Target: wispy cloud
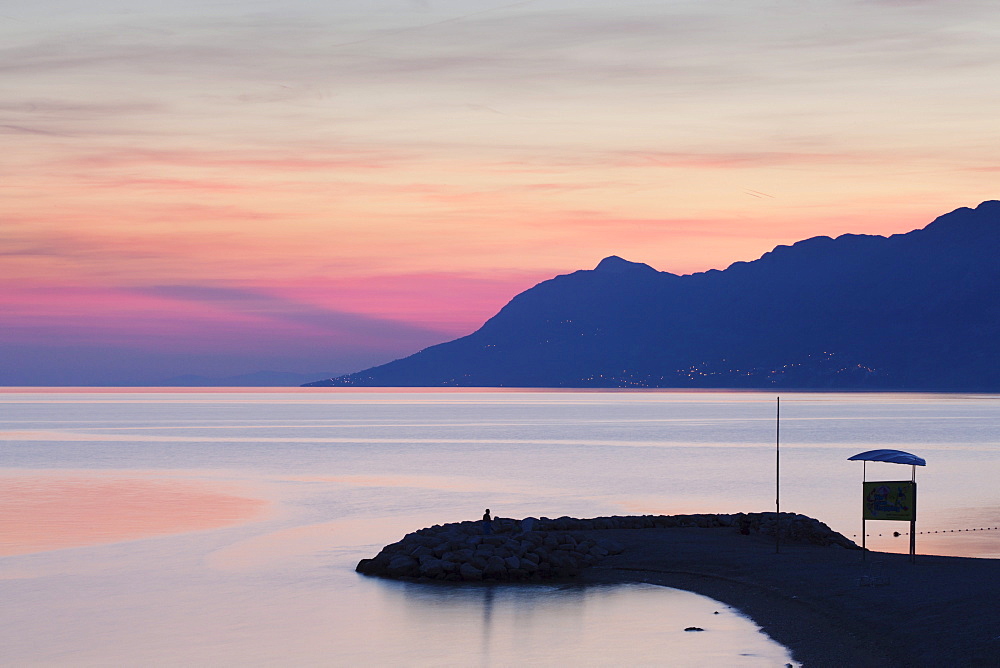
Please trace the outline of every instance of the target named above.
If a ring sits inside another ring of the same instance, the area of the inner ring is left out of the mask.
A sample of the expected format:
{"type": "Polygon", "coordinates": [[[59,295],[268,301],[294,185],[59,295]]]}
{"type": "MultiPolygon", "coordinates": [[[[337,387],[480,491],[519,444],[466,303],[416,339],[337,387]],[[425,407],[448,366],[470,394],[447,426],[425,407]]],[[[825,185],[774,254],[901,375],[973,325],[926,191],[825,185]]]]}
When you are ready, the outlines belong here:
{"type": "Polygon", "coordinates": [[[9,286],[83,286],[104,291],[101,325],[72,310],[73,300],[46,296],[49,311],[30,320],[31,299],[15,300],[21,323],[56,339],[72,330],[120,345],[129,331],[145,342],[168,330],[177,341],[237,337],[246,351],[256,344],[239,328],[254,322],[272,352],[287,342],[378,341],[395,350],[470,326],[532,280],[589,266],[613,252],[678,274],[754,258],[775,245],[818,234],[906,231],[950,208],[994,196],[1000,5],[983,1],[843,0],[649,3],[639,0],[436,0],[432,2],[357,0],[209,4],[196,0],[150,5],[42,0],[5,9],[14,20],[0,22],[0,132],[5,138],[1,251],[9,286]]]}
{"type": "Polygon", "coordinates": [[[150,166],[165,166],[222,169],[240,168],[266,170],[270,173],[305,171],[325,171],[384,168],[403,158],[403,153],[371,147],[353,148],[349,147],[335,148],[315,145],[300,152],[291,147],[280,150],[265,148],[254,150],[233,147],[224,149],[167,149],[114,147],[106,150],[67,157],[62,164],[82,168],[120,168],[150,166]]]}
{"type": "Polygon", "coordinates": [[[52,136],[55,137],[66,136],[60,133],[44,129],[8,124],[0,124],[0,131],[6,131],[7,133],[52,136]]]}
{"type": "Polygon", "coordinates": [[[265,292],[236,288],[200,285],[163,285],[131,288],[130,292],[161,298],[208,305],[220,310],[240,315],[301,325],[325,332],[331,336],[331,343],[340,338],[358,342],[363,340],[376,341],[399,340],[431,342],[442,339],[442,332],[384,318],[340,311],[299,302],[265,292]]]}

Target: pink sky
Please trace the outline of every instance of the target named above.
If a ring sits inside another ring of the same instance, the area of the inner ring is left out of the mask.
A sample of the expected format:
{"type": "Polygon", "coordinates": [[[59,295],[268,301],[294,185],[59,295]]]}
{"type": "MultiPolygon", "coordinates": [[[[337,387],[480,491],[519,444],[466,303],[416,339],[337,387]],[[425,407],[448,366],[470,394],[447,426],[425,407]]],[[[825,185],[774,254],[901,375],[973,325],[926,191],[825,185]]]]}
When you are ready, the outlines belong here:
{"type": "Polygon", "coordinates": [[[266,369],[322,376],[361,369],[473,331],[517,293],[556,274],[591,268],[612,253],[677,274],[719,268],[809,236],[910,231],[953,209],[999,197],[1000,5],[983,1],[647,2],[448,0],[224,3],[105,0],[44,0],[3,10],[0,96],[0,247],[5,279],[0,294],[0,385],[153,383],[180,374],[227,376],[266,369]]]}

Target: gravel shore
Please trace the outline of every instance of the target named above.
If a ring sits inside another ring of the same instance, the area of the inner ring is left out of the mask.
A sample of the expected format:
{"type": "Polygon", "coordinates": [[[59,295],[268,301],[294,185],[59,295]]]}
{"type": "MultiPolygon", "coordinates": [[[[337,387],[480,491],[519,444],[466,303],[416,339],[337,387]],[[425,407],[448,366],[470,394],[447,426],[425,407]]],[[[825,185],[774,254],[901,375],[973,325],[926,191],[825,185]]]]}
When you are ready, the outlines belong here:
{"type": "Polygon", "coordinates": [[[647,582],[693,591],[736,607],[756,621],[768,635],[791,649],[795,659],[808,666],[1000,667],[1000,560],[918,555],[913,565],[906,555],[869,552],[863,562],[861,551],[797,543],[783,544],[776,554],[773,538],[760,535],[743,536],[727,527],[711,528],[677,527],[583,531],[597,539],[618,541],[625,549],[621,554],[608,556],[595,566],[584,570],[578,579],[585,583],[647,582]]]}

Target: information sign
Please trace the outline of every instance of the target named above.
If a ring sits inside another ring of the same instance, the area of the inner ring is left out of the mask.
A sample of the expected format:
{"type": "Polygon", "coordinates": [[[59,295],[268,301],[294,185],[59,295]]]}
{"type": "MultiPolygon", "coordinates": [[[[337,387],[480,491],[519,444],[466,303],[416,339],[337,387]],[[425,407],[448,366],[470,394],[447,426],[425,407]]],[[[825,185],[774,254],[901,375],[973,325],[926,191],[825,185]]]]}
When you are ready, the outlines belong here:
{"type": "Polygon", "coordinates": [[[916,483],[912,481],[865,481],[863,485],[863,520],[890,520],[914,522],[916,517],[916,483]]]}

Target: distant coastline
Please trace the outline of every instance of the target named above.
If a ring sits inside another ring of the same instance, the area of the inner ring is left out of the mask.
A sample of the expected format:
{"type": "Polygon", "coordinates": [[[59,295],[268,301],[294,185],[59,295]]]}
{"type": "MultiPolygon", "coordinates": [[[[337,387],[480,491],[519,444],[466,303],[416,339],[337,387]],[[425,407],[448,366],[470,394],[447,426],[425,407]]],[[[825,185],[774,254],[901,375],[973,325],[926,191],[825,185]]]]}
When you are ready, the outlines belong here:
{"type": "Polygon", "coordinates": [[[336,393],[513,393],[651,393],[674,394],[763,394],[772,396],[776,393],[785,394],[873,394],[880,395],[903,394],[909,395],[1000,396],[1000,390],[989,391],[901,389],[759,388],[676,388],[656,387],[646,388],[624,387],[526,387],[452,386],[319,386],[309,385],[275,386],[268,385],[254,386],[202,385],[192,386],[170,385],[103,385],[89,386],[65,385],[0,385],[0,393],[71,393],[75,392],[104,393],[126,392],[131,393],[213,393],[220,392],[243,393],[265,393],[269,392],[310,394],[319,390],[336,393]]]}

